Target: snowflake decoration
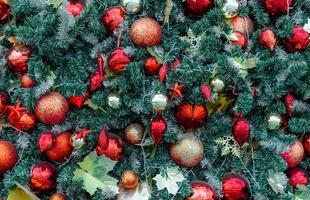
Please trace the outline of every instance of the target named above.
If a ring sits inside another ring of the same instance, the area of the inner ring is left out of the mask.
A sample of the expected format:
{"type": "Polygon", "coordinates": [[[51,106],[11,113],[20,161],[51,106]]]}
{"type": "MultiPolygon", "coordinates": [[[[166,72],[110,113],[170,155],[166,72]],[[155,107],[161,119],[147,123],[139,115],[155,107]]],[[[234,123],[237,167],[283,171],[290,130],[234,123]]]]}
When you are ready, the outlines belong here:
{"type": "Polygon", "coordinates": [[[190,46],[186,49],[187,53],[188,51],[193,58],[199,51],[199,49],[201,45],[203,38],[204,40],[205,34],[204,32],[198,35],[197,35],[190,29],[189,29],[187,34],[188,35],[180,38],[181,40],[182,41],[188,44],[190,46]]]}
{"type": "Polygon", "coordinates": [[[221,146],[221,152],[222,156],[224,156],[230,154],[231,154],[239,158],[243,157],[245,155],[243,151],[242,150],[246,149],[248,145],[246,142],[241,148],[239,145],[236,141],[233,136],[225,136],[220,138],[219,138],[215,140],[215,143],[221,146]]]}

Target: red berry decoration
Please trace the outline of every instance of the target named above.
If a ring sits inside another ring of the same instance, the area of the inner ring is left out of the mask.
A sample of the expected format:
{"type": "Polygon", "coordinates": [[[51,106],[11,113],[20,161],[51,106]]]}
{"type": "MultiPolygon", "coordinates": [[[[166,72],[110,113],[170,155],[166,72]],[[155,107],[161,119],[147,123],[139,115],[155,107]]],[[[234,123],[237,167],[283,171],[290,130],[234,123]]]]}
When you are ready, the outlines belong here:
{"type": "Polygon", "coordinates": [[[184,127],[186,129],[196,129],[202,126],[204,123],[208,114],[206,107],[203,105],[195,105],[188,103],[181,103],[177,108],[175,115],[175,117],[180,126],[184,127]]]}
{"type": "Polygon", "coordinates": [[[232,45],[239,46],[243,49],[246,49],[247,45],[247,40],[246,36],[242,33],[237,31],[235,31],[232,33],[236,36],[237,40],[235,41],[230,41],[228,42],[232,45]]]}
{"type": "Polygon", "coordinates": [[[200,91],[203,98],[209,101],[211,101],[212,93],[210,87],[206,84],[201,84],[200,87],[200,91]]]}
{"type": "Polygon", "coordinates": [[[163,64],[161,68],[159,69],[158,74],[159,81],[162,83],[165,81],[169,70],[169,68],[167,64],[163,64]]]}
{"type": "Polygon", "coordinates": [[[122,71],[126,69],[131,60],[130,56],[126,53],[124,49],[120,48],[117,48],[113,50],[112,51],[108,57],[107,61],[108,67],[111,72],[117,73],[122,71]]]}
{"type": "Polygon", "coordinates": [[[52,195],[49,200],[66,200],[66,196],[64,194],[60,193],[56,193],[52,195]]]}
{"type": "Polygon", "coordinates": [[[288,12],[288,8],[293,6],[292,5],[294,4],[294,0],[262,0],[263,5],[266,10],[270,15],[275,16],[279,16],[287,13],[288,12]]]}
{"type": "Polygon", "coordinates": [[[245,120],[243,116],[237,116],[233,119],[232,124],[232,133],[235,139],[241,147],[247,141],[250,135],[250,124],[245,120]]]}
{"type": "Polygon", "coordinates": [[[0,140],[0,175],[12,169],[16,164],[18,160],[18,154],[16,148],[12,143],[8,141],[0,140]]]}
{"type": "Polygon", "coordinates": [[[10,69],[16,73],[18,74],[22,74],[28,71],[27,63],[30,57],[31,53],[31,52],[30,48],[27,47],[22,45],[18,45],[11,48],[7,55],[7,61],[10,69]]]}
{"type": "Polygon", "coordinates": [[[310,156],[310,133],[307,133],[304,138],[303,143],[304,150],[307,155],[310,156]]]}
{"type": "Polygon", "coordinates": [[[72,96],[68,99],[68,103],[73,106],[79,109],[83,106],[85,102],[90,96],[89,92],[87,90],[84,95],[85,96],[72,96]]]}
{"type": "Polygon", "coordinates": [[[150,75],[154,75],[158,73],[158,69],[159,70],[161,65],[158,63],[155,57],[151,57],[147,59],[146,58],[144,65],[145,72],[150,75]]]}
{"type": "Polygon", "coordinates": [[[150,128],[150,134],[155,144],[160,144],[163,139],[164,133],[166,132],[167,128],[167,123],[165,119],[159,116],[157,117],[151,121],[150,128]]]}
{"type": "Polygon", "coordinates": [[[34,127],[36,123],[36,119],[34,115],[31,113],[27,112],[25,107],[21,107],[19,103],[15,104],[17,105],[9,106],[7,106],[7,114],[8,122],[19,131],[26,131],[30,130],[34,127]]]}
{"type": "Polygon", "coordinates": [[[8,6],[5,2],[1,1],[0,2],[0,21],[7,19],[9,15],[9,4],[8,6]]]}
{"type": "Polygon", "coordinates": [[[153,19],[148,17],[144,17],[137,20],[131,25],[130,32],[130,37],[132,41],[136,46],[141,47],[152,46],[156,46],[160,44],[161,43],[162,33],[161,27],[159,23],[153,19]]]}
{"type": "Polygon", "coordinates": [[[40,192],[49,190],[55,188],[56,184],[56,171],[53,165],[47,162],[40,162],[36,164],[35,164],[32,169],[31,172],[31,178],[29,182],[29,184],[33,191],[40,192]]]}
{"type": "Polygon", "coordinates": [[[248,182],[244,177],[237,174],[228,174],[224,176],[222,182],[222,187],[223,199],[228,200],[248,200],[249,198],[249,186],[248,182]]]}
{"type": "Polygon", "coordinates": [[[64,96],[57,92],[50,92],[40,97],[40,98],[37,102],[35,108],[35,112],[36,116],[42,123],[50,125],[55,125],[60,123],[64,121],[66,117],[69,110],[69,105],[67,101],[64,96]]]}
{"type": "Polygon", "coordinates": [[[55,162],[63,162],[67,160],[70,156],[73,150],[73,147],[71,143],[71,133],[69,132],[62,132],[55,136],[55,140],[54,142],[52,141],[46,140],[47,144],[51,144],[52,146],[53,147],[44,152],[48,159],[55,162]]]}
{"type": "Polygon", "coordinates": [[[191,196],[187,197],[186,200],[216,200],[218,199],[215,192],[211,186],[205,182],[201,181],[196,181],[192,183],[191,184],[192,191],[193,191],[191,196]]]}
{"type": "Polygon", "coordinates": [[[122,156],[124,151],[124,147],[122,139],[118,136],[114,134],[110,133],[106,133],[108,132],[104,129],[103,129],[100,134],[99,137],[99,143],[96,148],[97,155],[99,156],[104,154],[106,156],[113,160],[117,160],[116,161],[120,160],[122,156]]]}
{"type": "Polygon", "coordinates": [[[233,31],[236,31],[242,33],[247,37],[253,33],[253,21],[247,16],[237,16],[232,19],[231,20],[231,24],[233,31]]]}
{"type": "Polygon", "coordinates": [[[21,76],[20,81],[22,87],[25,88],[31,88],[35,86],[36,86],[36,82],[31,79],[28,74],[25,74],[21,76]]]}
{"type": "Polygon", "coordinates": [[[67,4],[67,8],[66,8],[69,13],[72,13],[70,14],[74,17],[76,17],[80,15],[82,11],[85,7],[84,3],[79,1],[77,2],[71,1],[67,4]]]}
{"type": "Polygon", "coordinates": [[[260,44],[266,47],[271,51],[273,51],[276,45],[277,41],[277,37],[273,30],[269,28],[264,28],[266,29],[263,29],[259,35],[259,40],[260,44]]]}
{"type": "Polygon", "coordinates": [[[116,7],[112,7],[105,11],[101,20],[108,31],[109,32],[111,33],[118,28],[119,28],[120,24],[125,20],[125,11],[123,8],[119,6],[114,6],[116,7]]]}
{"type": "Polygon", "coordinates": [[[308,172],[300,168],[295,167],[297,168],[288,169],[286,172],[290,183],[293,188],[297,187],[297,185],[303,185],[307,186],[309,182],[308,172]]]}
{"type": "Polygon", "coordinates": [[[0,115],[3,115],[4,114],[6,110],[6,106],[8,105],[9,101],[8,97],[7,96],[4,92],[0,92],[0,115]]]}
{"type": "Polygon", "coordinates": [[[297,166],[302,160],[304,156],[304,149],[302,144],[300,140],[297,139],[295,143],[291,145],[290,146],[289,150],[282,153],[281,154],[282,158],[284,159],[287,164],[288,168],[292,168],[297,166]]]}
{"type": "Polygon", "coordinates": [[[310,34],[306,31],[305,31],[303,27],[299,26],[295,26],[297,27],[294,27],[292,32],[293,32],[292,36],[288,38],[283,41],[284,47],[289,51],[293,52],[305,50],[309,45],[310,43],[310,34]]]}
{"type": "Polygon", "coordinates": [[[291,116],[293,112],[293,107],[292,107],[295,101],[295,97],[290,93],[288,93],[285,98],[285,103],[287,112],[289,116],[291,116]]]}
{"type": "Polygon", "coordinates": [[[213,3],[213,1],[211,0],[186,0],[185,3],[186,12],[190,13],[188,14],[202,15],[209,9],[210,9],[213,3]]]}

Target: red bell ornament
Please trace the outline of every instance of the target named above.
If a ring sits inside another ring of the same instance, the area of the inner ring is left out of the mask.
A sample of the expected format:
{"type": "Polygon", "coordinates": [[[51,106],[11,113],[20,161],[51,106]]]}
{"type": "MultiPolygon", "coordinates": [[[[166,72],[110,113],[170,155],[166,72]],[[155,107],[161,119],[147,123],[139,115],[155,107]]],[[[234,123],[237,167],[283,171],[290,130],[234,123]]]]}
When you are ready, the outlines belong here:
{"type": "Polygon", "coordinates": [[[110,8],[105,11],[101,20],[108,31],[110,33],[111,33],[118,28],[119,28],[120,24],[125,20],[125,10],[120,6],[116,6],[110,8]]]}
{"type": "Polygon", "coordinates": [[[150,133],[151,137],[156,145],[160,144],[163,139],[164,133],[166,132],[167,128],[167,123],[165,119],[160,116],[157,117],[151,121],[150,128],[150,133]]]}
{"type": "Polygon", "coordinates": [[[282,158],[284,159],[287,164],[288,168],[292,168],[297,166],[298,165],[299,165],[302,160],[304,156],[304,149],[302,144],[300,140],[297,139],[296,142],[291,145],[290,146],[289,150],[285,151],[286,152],[281,153],[282,158]]]}
{"type": "Polygon", "coordinates": [[[307,171],[297,167],[296,168],[288,169],[286,172],[287,175],[290,183],[293,188],[297,187],[297,185],[302,185],[307,186],[309,183],[309,178],[308,173],[307,171]]]}
{"type": "Polygon", "coordinates": [[[108,67],[111,72],[118,73],[126,69],[131,60],[130,56],[127,54],[123,48],[117,48],[113,50],[112,51],[108,57],[107,60],[108,67]]]}
{"type": "Polygon", "coordinates": [[[237,174],[228,174],[224,176],[222,182],[222,187],[223,199],[226,200],[248,200],[250,196],[249,194],[250,192],[248,181],[242,176],[237,174]]]}
{"type": "Polygon", "coordinates": [[[218,199],[216,193],[210,185],[205,182],[201,181],[196,181],[191,183],[191,187],[193,192],[192,192],[191,196],[187,197],[186,200],[216,200],[218,199]]]}
{"type": "Polygon", "coordinates": [[[124,145],[122,139],[118,136],[112,133],[106,133],[108,132],[104,129],[100,132],[99,136],[99,140],[96,150],[98,156],[103,155],[107,156],[108,157],[113,160],[117,160],[116,161],[120,160],[123,155],[124,149],[124,145]]]}
{"type": "Polygon", "coordinates": [[[27,47],[22,45],[18,45],[13,47],[9,50],[9,51],[7,55],[7,61],[10,69],[16,73],[19,74],[24,74],[28,69],[27,63],[30,57],[31,53],[31,52],[30,48],[27,47]]]}
{"type": "Polygon", "coordinates": [[[75,2],[77,1],[69,1],[67,5],[67,8],[66,8],[69,13],[74,17],[75,17],[79,16],[85,7],[85,4],[83,2],[79,1],[75,2]]]}
{"type": "Polygon", "coordinates": [[[283,44],[285,48],[289,51],[293,52],[305,50],[309,45],[310,43],[310,35],[307,31],[306,32],[302,26],[297,26],[293,28],[291,37],[288,38],[283,41],[283,44]]]}
{"type": "Polygon", "coordinates": [[[190,14],[199,15],[203,15],[206,11],[210,9],[213,3],[213,1],[211,0],[185,0],[185,10],[190,14]]]}
{"type": "Polygon", "coordinates": [[[31,173],[31,177],[29,182],[30,188],[36,192],[48,191],[56,187],[56,171],[53,165],[47,162],[39,162],[32,167],[31,173]]]}
{"type": "Polygon", "coordinates": [[[21,107],[19,103],[15,104],[17,105],[9,106],[7,106],[7,114],[8,122],[19,131],[26,131],[30,130],[34,127],[36,123],[36,119],[34,115],[31,113],[27,112],[25,107],[21,107]]]}
{"type": "Polygon", "coordinates": [[[155,57],[151,57],[149,58],[148,58],[145,60],[144,67],[146,73],[150,75],[154,75],[158,73],[158,69],[159,70],[161,65],[159,64],[161,63],[158,63],[155,57]]]}
{"type": "Polygon", "coordinates": [[[185,128],[186,129],[196,129],[202,126],[204,123],[208,114],[206,107],[203,105],[195,105],[188,103],[182,103],[177,107],[175,115],[176,120],[179,124],[181,126],[185,128]]]}
{"type": "Polygon", "coordinates": [[[295,1],[296,0],[262,0],[262,3],[266,11],[271,15],[276,17],[287,13],[290,7],[292,7],[295,1]]]}
{"type": "Polygon", "coordinates": [[[266,47],[271,51],[273,51],[277,43],[277,37],[273,30],[269,28],[266,28],[262,30],[259,35],[259,40],[260,44],[266,47]]]}

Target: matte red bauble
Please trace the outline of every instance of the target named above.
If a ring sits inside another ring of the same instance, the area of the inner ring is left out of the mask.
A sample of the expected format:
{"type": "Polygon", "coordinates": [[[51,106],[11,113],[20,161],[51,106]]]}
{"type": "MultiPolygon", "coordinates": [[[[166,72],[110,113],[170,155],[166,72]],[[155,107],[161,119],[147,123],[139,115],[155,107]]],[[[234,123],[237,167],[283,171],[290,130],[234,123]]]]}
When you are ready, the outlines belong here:
{"type": "Polygon", "coordinates": [[[175,117],[180,126],[184,127],[186,129],[196,129],[202,126],[204,123],[208,114],[206,107],[203,105],[195,105],[188,103],[183,103],[179,105],[176,110],[175,117]]]}
{"type": "Polygon", "coordinates": [[[304,138],[303,141],[303,145],[305,153],[309,156],[310,156],[310,133],[307,133],[304,138]]]}
{"type": "Polygon", "coordinates": [[[41,133],[38,139],[38,145],[41,152],[44,152],[50,149],[54,146],[56,138],[54,134],[50,131],[46,131],[42,133],[41,133]]]}
{"type": "Polygon", "coordinates": [[[72,16],[75,17],[80,15],[85,6],[84,3],[79,1],[77,2],[70,1],[69,3],[68,1],[67,7],[68,8],[66,8],[69,13],[71,13],[72,16]]]}
{"type": "Polygon", "coordinates": [[[37,102],[35,108],[35,112],[36,116],[42,123],[50,125],[55,125],[60,123],[64,121],[66,117],[69,110],[69,105],[67,101],[64,96],[57,92],[50,92],[40,97],[40,98],[37,102]]]}
{"type": "Polygon", "coordinates": [[[108,57],[107,60],[108,67],[111,72],[117,73],[122,71],[126,69],[131,60],[130,56],[126,53],[124,49],[120,48],[117,48],[113,50],[112,51],[108,57]]]}
{"type": "Polygon", "coordinates": [[[264,28],[266,29],[263,29],[259,35],[259,40],[260,44],[266,47],[271,51],[273,51],[275,47],[277,42],[277,38],[276,35],[273,30],[269,28],[264,28]]]}
{"type": "Polygon", "coordinates": [[[284,40],[283,43],[284,47],[289,51],[293,52],[305,50],[309,45],[310,43],[310,34],[304,30],[304,28],[300,26],[295,26],[297,27],[294,27],[292,32],[293,32],[292,36],[284,40]]]}
{"type": "Polygon", "coordinates": [[[36,123],[36,119],[34,115],[31,113],[27,112],[25,107],[21,107],[19,103],[18,103],[15,105],[11,106],[7,106],[7,115],[8,121],[12,126],[21,131],[26,131],[30,130],[34,127],[36,123]]]}
{"type": "Polygon", "coordinates": [[[243,49],[246,49],[247,45],[247,37],[242,33],[237,31],[233,31],[232,35],[233,33],[236,36],[237,40],[235,41],[229,41],[229,44],[237,46],[239,46],[243,49]]]}
{"type": "Polygon", "coordinates": [[[73,147],[71,143],[71,133],[69,132],[63,132],[56,135],[56,136],[55,140],[52,146],[53,147],[46,151],[45,150],[45,155],[47,156],[49,160],[56,162],[63,162],[67,160],[70,156],[73,150],[73,147]]]}
{"type": "Polygon", "coordinates": [[[161,65],[158,63],[155,57],[151,57],[147,59],[146,59],[144,63],[144,68],[146,73],[150,75],[155,75],[157,74],[159,70],[161,65]]]}
{"type": "Polygon", "coordinates": [[[106,156],[113,160],[117,160],[116,161],[120,160],[123,155],[124,149],[124,147],[122,139],[118,136],[114,134],[110,133],[108,133],[105,131],[101,131],[100,135],[99,136],[99,143],[96,148],[97,155],[99,156],[104,154],[106,156]]]}
{"type": "Polygon", "coordinates": [[[49,200],[66,200],[66,196],[64,194],[60,193],[56,193],[52,195],[49,200]]]}
{"type": "Polygon", "coordinates": [[[35,86],[36,86],[36,82],[31,79],[28,74],[25,74],[21,76],[20,81],[22,87],[25,88],[31,88],[35,86]]]}
{"type": "Polygon", "coordinates": [[[131,25],[130,32],[130,37],[132,41],[136,46],[141,47],[152,46],[156,46],[160,44],[161,43],[162,33],[161,27],[159,23],[153,19],[148,17],[144,17],[137,20],[131,25]]]}
{"type": "Polygon", "coordinates": [[[288,8],[293,6],[294,2],[294,0],[262,0],[263,5],[267,12],[271,15],[275,16],[279,16],[287,13],[288,12],[288,8]]]}
{"type": "Polygon", "coordinates": [[[309,178],[308,173],[307,171],[300,168],[291,168],[293,169],[288,169],[286,172],[287,175],[290,183],[293,188],[294,186],[294,188],[298,185],[302,185],[307,186],[309,182],[309,178]]]}
{"type": "Polygon", "coordinates": [[[232,123],[232,133],[235,139],[241,147],[247,141],[250,135],[250,125],[245,119],[236,117],[238,118],[235,118],[232,123]]]}
{"type": "Polygon", "coordinates": [[[9,15],[9,5],[8,5],[4,2],[0,1],[0,21],[7,19],[9,15]]]}
{"type": "Polygon", "coordinates": [[[73,106],[79,109],[83,106],[85,102],[90,96],[89,92],[87,90],[84,95],[85,96],[72,96],[68,99],[68,103],[73,106]]]}
{"type": "Polygon", "coordinates": [[[287,112],[289,116],[291,116],[293,112],[293,106],[295,101],[295,97],[290,93],[287,93],[286,97],[285,98],[285,103],[287,112]]]}
{"type": "Polygon", "coordinates": [[[10,170],[14,167],[18,160],[18,154],[16,148],[12,143],[8,141],[0,140],[0,175],[10,170]]]}
{"type": "Polygon", "coordinates": [[[192,191],[192,195],[185,199],[188,200],[216,200],[218,199],[216,195],[216,193],[210,185],[205,182],[201,181],[196,181],[192,183],[191,182],[191,186],[193,193],[192,191]]]}
{"type": "Polygon", "coordinates": [[[185,6],[186,12],[188,12],[190,14],[202,15],[203,14],[209,9],[210,9],[213,3],[213,1],[211,0],[186,0],[185,2],[185,6]]]}
{"type": "Polygon", "coordinates": [[[250,191],[249,187],[248,182],[244,177],[237,174],[228,174],[224,176],[222,182],[222,187],[223,199],[226,200],[248,200],[249,198],[249,191],[250,191]]]}
{"type": "Polygon", "coordinates": [[[115,29],[119,28],[120,24],[125,20],[125,11],[122,7],[118,6],[114,6],[116,7],[112,7],[105,11],[101,20],[108,31],[108,32],[112,33],[115,29]]]}
{"type": "Polygon", "coordinates": [[[164,133],[166,132],[167,128],[167,123],[165,119],[159,116],[157,117],[151,121],[150,128],[150,135],[154,142],[154,143],[158,145],[163,139],[164,133]]]}
{"type": "Polygon", "coordinates": [[[203,145],[199,138],[191,134],[186,134],[174,144],[171,145],[169,149],[169,155],[170,157],[174,162],[182,167],[188,168],[196,166],[202,160],[204,151],[203,145]]]}
{"type": "Polygon", "coordinates": [[[206,84],[201,84],[200,87],[200,92],[202,96],[205,100],[211,101],[212,93],[210,87],[206,84]]]}
{"type": "Polygon", "coordinates": [[[13,47],[9,50],[9,51],[7,55],[7,61],[10,69],[16,73],[18,74],[22,74],[28,71],[27,63],[29,59],[31,54],[31,50],[27,47],[22,45],[18,45],[13,47]]]}
{"type": "Polygon", "coordinates": [[[304,149],[302,144],[300,140],[296,140],[296,142],[290,146],[289,150],[282,153],[281,154],[282,158],[284,159],[287,164],[288,168],[292,168],[297,166],[302,160],[304,156],[304,149]]]}
{"type": "Polygon", "coordinates": [[[253,32],[253,21],[247,16],[238,16],[231,19],[231,23],[233,31],[236,31],[242,33],[246,36],[248,36],[252,34],[253,32]]]}
{"type": "Polygon", "coordinates": [[[32,167],[31,174],[31,178],[29,182],[30,187],[35,191],[38,192],[49,190],[55,188],[56,184],[56,173],[55,169],[53,165],[47,162],[39,162],[32,167]]]}
{"type": "Polygon", "coordinates": [[[138,184],[138,182],[139,178],[136,172],[132,170],[126,170],[122,173],[121,178],[121,183],[123,187],[127,189],[131,189],[135,188],[138,184]]]}
{"type": "Polygon", "coordinates": [[[0,115],[3,115],[4,114],[6,110],[6,106],[9,104],[9,100],[7,95],[3,92],[0,92],[0,115]]]}

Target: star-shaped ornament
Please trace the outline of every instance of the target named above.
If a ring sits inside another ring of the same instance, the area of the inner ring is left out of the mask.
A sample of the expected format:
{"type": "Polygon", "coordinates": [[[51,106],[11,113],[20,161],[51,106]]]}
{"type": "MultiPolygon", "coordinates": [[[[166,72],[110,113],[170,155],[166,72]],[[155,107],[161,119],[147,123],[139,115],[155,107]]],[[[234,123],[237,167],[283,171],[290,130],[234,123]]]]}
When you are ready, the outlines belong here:
{"type": "Polygon", "coordinates": [[[178,82],[174,82],[176,83],[171,87],[168,89],[172,92],[171,97],[172,101],[174,98],[178,96],[182,98],[183,96],[181,91],[185,86],[185,84],[178,85],[180,84],[178,82]]]}

